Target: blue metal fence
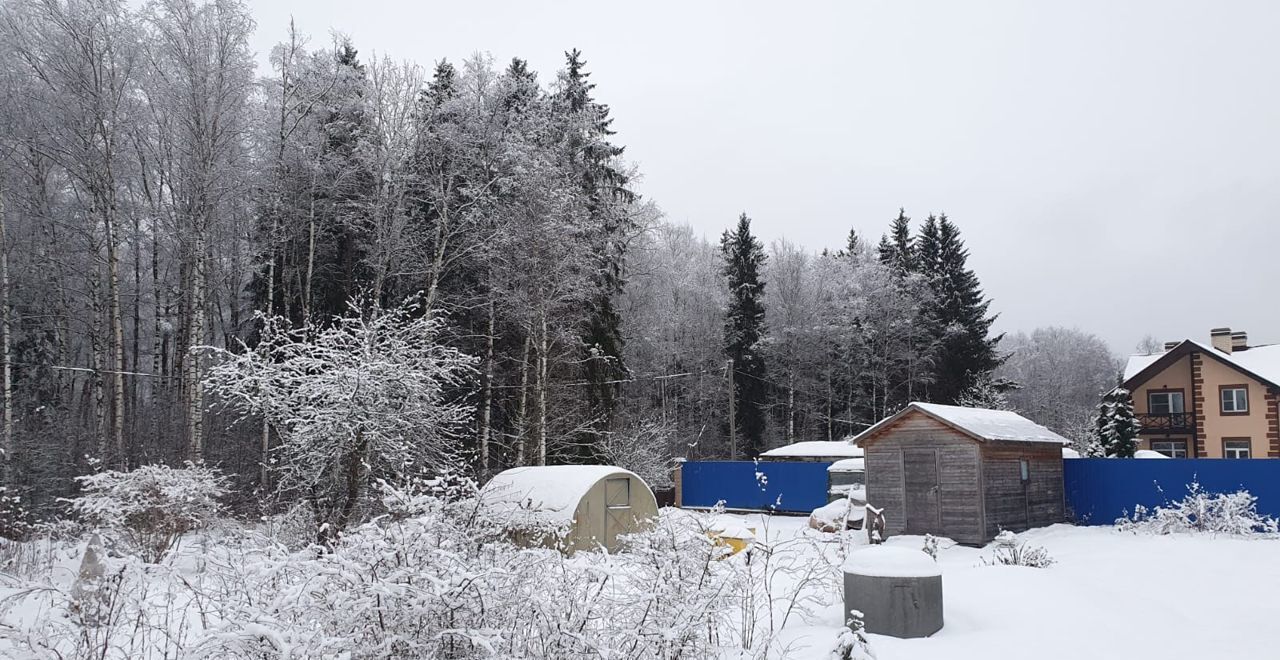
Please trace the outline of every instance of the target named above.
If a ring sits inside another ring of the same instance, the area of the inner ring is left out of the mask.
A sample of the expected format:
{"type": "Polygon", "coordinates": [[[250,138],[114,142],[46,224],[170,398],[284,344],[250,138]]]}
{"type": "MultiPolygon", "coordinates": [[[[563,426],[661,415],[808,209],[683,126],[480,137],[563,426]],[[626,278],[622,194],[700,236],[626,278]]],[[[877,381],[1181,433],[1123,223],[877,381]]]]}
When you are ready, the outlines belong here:
{"type": "Polygon", "coordinates": [[[1110,525],[1121,516],[1132,513],[1137,505],[1152,508],[1183,497],[1189,484],[1196,480],[1204,490],[1210,492],[1233,492],[1244,488],[1257,498],[1258,512],[1280,518],[1280,460],[1184,459],[1094,459],[1069,459],[1064,461],[1064,486],[1068,513],[1082,524],[1110,525]]]}
{"type": "Polygon", "coordinates": [[[831,462],[733,461],[685,461],[681,468],[681,506],[695,508],[708,508],[723,500],[727,509],[807,513],[827,503],[827,468],[831,462]]]}

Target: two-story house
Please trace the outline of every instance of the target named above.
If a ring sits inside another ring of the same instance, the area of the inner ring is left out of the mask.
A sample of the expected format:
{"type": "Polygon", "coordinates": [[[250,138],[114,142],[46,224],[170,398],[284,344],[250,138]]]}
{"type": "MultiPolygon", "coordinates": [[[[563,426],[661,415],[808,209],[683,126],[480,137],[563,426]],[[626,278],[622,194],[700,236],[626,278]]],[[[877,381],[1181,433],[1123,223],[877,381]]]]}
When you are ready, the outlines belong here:
{"type": "Polygon", "coordinates": [[[1132,394],[1135,412],[1141,425],[1141,447],[1179,458],[1280,458],[1280,415],[1277,410],[1280,393],[1280,345],[1249,347],[1246,333],[1217,327],[1211,331],[1211,343],[1207,345],[1191,340],[1165,343],[1163,353],[1130,356],[1124,374],[1124,385],[1132,394]]]}

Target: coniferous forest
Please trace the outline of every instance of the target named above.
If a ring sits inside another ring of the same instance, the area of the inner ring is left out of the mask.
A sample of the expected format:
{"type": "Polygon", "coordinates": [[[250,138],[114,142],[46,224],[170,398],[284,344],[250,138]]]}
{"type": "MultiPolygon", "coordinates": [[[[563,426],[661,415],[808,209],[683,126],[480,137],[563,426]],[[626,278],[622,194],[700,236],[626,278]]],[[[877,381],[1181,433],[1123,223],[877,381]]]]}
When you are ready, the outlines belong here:
{"type": "MultiPolygon", "coordinates": [[[[617,138],[607,99],[597,97],[589,55],[570,48],[557,71],[533,71],[521,58],[499,63],[485,56],[427,65],[366,56],[377,44],[325,41],[284,28],[266,71],[256,66],[248,40],[256,27],[244,3],[168,0],[140,7],[108,0],[9,0],[0,4],[0,342],[3,346],[3,461],[5,484],[34,511],[55,509],[78,489],[76,477],[100,470],[201,461],[230,476],[245,507],[287,480],[271,456],[295,441],[281,434],[296,419],[236,403],[258,391],[226,380],[222,366],[256,354],[259,367],[332,347],[333,328],[375,328],[384,315],[414,323],[455,366],[426,397],[456,412],[423,459],[457,461],[479,479],[516,464],[609,462],[629,467],[661,486],[674,458],[749,457],[781,443],[845,438],[913,400],[999,404],[1006,388],[993,309],[968,261],[959,221],[938,213],[913,224],[904,211],[848,221],[854,229],[819,252],[780,239],[767,245],[753,233],[749,212],[725,218],[719,242],[663,220],[661,202],[636,194],[637,171],[617,138]]],[[[329,467],[373,470],[371,441],[364,437],[329,467]]],[[[294,373],[299,382],[320,377],[318,363],[294,373]]]]}

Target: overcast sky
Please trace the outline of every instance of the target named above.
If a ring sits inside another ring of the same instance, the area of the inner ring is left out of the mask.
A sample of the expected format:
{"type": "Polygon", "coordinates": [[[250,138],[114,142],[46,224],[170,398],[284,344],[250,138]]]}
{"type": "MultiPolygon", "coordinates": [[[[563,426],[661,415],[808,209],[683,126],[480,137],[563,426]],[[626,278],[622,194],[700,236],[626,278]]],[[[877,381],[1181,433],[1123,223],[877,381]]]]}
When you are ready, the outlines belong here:
{"type": "Polygon", "coordinates": [[[1210,326],[1248,330],[1254,342],[1280,342],[1280,315],[1275,286],[1280,276],[1280,2],[1160,1],[984,2],[587,2],[421,2],[377,0],[302,3],[253,0],[261,58],[283,36],[291,13],[318,47],[334,29],[350,35],[364,56],[376,52],[429,65],[444,56],[456,62],[477,51],[489,52],[501,65],[515,55],[529,60],[545,82],[553,78],[567,48],[583,49],[601,101],[611,104],[620,141],[645,175],[637,189],[658,203],[673,222],[686,222],[712,239],[746,210],[765,242],[784,237],[811,247],[840,246],[850,226],[876,241],[901,205],[915,220],[943,210],[959,225],[1003,330],[1027,330],[1044,325],[1076,326],[1103,336],[1117,352],[1129,353],[1141,337],[1207,339],[1210,326]]]}

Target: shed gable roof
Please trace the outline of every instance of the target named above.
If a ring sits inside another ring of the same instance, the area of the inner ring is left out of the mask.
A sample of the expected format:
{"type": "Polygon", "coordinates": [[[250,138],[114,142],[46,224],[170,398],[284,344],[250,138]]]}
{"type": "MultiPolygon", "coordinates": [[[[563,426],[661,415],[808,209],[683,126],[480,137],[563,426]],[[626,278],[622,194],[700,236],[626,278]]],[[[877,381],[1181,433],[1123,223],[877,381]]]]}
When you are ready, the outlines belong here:
{"type": "Polygon", "coordinates": [[[1047,443],[1058,445],[1070,444],[1068,440],[1047,428],[1013,412],[918,402],[913,402],[902,410],[870,427],[853,440],[860,444],[878,434],[905,416],[915,412],[926,416],[965,434],[978,441],[1001,441],[1047,443]]]}

